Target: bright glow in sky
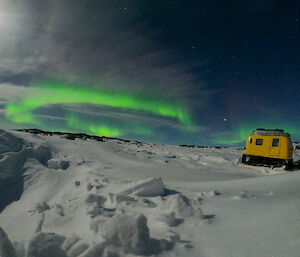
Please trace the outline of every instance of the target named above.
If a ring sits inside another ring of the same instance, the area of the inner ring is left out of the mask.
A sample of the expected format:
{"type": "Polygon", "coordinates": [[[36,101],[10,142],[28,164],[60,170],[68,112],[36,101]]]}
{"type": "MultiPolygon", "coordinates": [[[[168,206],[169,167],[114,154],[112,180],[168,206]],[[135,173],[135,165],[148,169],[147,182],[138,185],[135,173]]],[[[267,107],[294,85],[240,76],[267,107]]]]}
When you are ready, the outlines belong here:
{"type": "MultiPolygon", "coordinates": [[[[92,90],[86,88],[80,88],[56,82],[45,82],[31,88],[30,94],[21,101],[17,103],[11,102],[6,105],[6,118],[15,123],[29,124],[43,126],[42,122],[35,116],[34,112],[41,108],[51,105],[66,104],[87,104],[139,111],[170,118],[176,119],[187,128],[191,128],[191,119],[186,110],[179,104],[175,102],[162,100],[157,98],[141,97],[130,94],[104,92],[92,90]]],[[[103,124],[97,124],[83,121],[72,115],[67,116],[67,124],[70,128],[79,129],[85,132],[98,135],[113,136],[111,137],[127,134],[131,131],[137,134],[144,134],[148,135],[153,134],[151,130],[145,127],[138,126],[128,129],[113,127],[103,124]]]]}
{"type": "Polygon", "coordinates": [[[85,132],[91,134],[99,136],[116,137],[118,137],[130,134],[134,134],[149,135],[153,134],[153,131],[150,129],[137,124],[133,124],[125,126],[126,125],[119,125],[118,127],[109,125],[101,124],[93,122],[87,121],[84,119],[78,117],[74,114],[72,114],[68,116],[67,120],[67,124],[71,129],[80,130],[85,132]]]}
{"type": "Polygon", "coordinates": [[[297,29],[299,25],[299,15],[296,1],[261,0],[257,1],[240,1],[231,5],[221,0],[217,9],[213,1],[172,1],[172,9],[166,1],[127,1],[123,6],[112,1],[80,1],[0,0],[0,126],[12,128],[38,128],[46,130],[69,130],[101,135],[117,135],[127,138],[143,141],[177,144],[240,144],[244,144],[248,133],[259,127],[285,129],[295,141],[300,140],[299,119],[300,102],[297,93],[299,89],[299,62],[296,54],[299,50],[297,29]]]}

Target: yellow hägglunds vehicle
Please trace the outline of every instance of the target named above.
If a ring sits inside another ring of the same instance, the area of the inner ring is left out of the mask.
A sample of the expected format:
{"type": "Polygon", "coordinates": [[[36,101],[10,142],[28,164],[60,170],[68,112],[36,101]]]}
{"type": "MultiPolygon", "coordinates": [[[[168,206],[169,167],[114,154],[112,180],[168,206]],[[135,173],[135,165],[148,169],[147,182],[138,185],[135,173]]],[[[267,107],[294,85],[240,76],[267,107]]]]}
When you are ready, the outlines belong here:
{"type": "Polygon", "coordinates": [[[293,148],[290,136],[289,134],[280,129],[256,129],[248,136],[245,155],[243,154],[241,162],[246,164],[255,165],[262,165],[279,166],[286,165],[284,169],[289,170],[293,168],[293,148]]]}

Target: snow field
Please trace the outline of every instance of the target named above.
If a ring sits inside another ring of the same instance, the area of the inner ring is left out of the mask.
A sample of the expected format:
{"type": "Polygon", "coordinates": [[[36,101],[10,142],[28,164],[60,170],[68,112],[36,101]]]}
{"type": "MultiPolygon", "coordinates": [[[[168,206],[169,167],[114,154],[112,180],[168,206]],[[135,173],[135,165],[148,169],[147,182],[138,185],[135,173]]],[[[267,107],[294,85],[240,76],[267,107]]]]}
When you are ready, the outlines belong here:
{"type": "Polygon", "coordinates": [[[0,256],[37,257],[57,256],[62,257],[137,256],[232,256],[284,256],[297,257],[300,251],[299,240],[299,207],[298,203],[300,195],[299,184],[300,177],[298,172],[287,173],[281,169],[268,169],[264,167],[250,167],[235,164],[243,151],[239,149],[190,148],[108,140],[104,142],[98,142],[91,140],[69,140],[56,136],[41,136],[18,132],[9,133],[1,131],[0,164],[2,175],[1,179],[18,174],[24,175],[23,188],[20,200],[10,203],[0,214],[0,256]],[[21,151],[25,151],[22,165],[10,166],[2,162],[9,156],[19,156],[21,151]]]}

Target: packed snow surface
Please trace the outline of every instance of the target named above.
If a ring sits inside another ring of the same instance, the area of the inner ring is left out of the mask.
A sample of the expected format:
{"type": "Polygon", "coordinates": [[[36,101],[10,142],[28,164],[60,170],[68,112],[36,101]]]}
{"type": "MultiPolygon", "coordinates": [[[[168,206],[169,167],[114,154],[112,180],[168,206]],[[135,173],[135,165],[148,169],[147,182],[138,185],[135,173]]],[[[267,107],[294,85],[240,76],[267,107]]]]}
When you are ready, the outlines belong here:
{"type": "MultiPolygon", "coordinates": [[[[245,150],[238,148],[214,148],[186,147],[144,143],[114,139],[97,140],[68,138],[58,135],[50,136],[0,130],[0,257],[60,257],[143,256],[246,257],[299,257],[300,249],[300,186],[300,170],[288,172],[281,168],[256,167],[239,164],[238,160],[245,150]]],[[[300,149],[295,151],[294,159],[299,159],[300,149]]]]}

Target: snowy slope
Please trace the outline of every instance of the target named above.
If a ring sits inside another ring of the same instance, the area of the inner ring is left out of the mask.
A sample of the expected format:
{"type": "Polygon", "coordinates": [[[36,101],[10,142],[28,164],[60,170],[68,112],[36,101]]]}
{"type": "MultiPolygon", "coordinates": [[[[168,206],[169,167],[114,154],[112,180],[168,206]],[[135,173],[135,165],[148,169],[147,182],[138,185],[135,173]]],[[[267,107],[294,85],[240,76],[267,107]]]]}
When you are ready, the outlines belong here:
{"type": "MultiPolygon", "coordinates": [[[[259,256],[298,257],[300,250],[300,191],[299,187],[300,171],[287,172],[280,168],[253,167],[236,164],[244,150],[235,148],[194,148],[166,145],[158,145],[107,139],[103,142],[87,139],[68,140],[61,136],[43,136],[20,132],[0,133],[0,181],[1,203],[9,196],[14,195],[8,201],[19,200],[9,204],[0,215],[0,256],[5,256],[12,247],[8,242],[13,241],[16,255],[33,257],[50,256],[86,257],[111,256],[173,256],[222,257],[259,256]],[[19,189],[11,193],[14,182],[18,180],[19,189]]],[[[300,157],[300,150],[296,150],[296,159],[300,157]]],[[[13,248],[8,256],[12,256],[13,248]]]]}

